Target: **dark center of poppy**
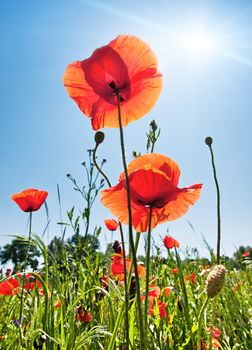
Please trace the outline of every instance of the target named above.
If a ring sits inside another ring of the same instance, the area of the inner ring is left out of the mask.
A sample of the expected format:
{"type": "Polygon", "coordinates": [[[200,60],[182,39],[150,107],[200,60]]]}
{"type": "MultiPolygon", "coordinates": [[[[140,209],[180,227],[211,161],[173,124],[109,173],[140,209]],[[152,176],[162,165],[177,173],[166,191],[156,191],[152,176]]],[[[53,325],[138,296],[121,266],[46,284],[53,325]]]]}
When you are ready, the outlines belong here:
{"type": "Polygon", "coordinates": [[[151,201],[147,201],[146,199],[146,201],[139,198],[137,200],[138,204],[142,205],[146,207],[158,208],[162,208],[167,202],[167,198],[158,197],[151,201]]]}
{"type": "Polygon", "coordinates": [[[125,99],[121,96],[120,95],[121,89],[118,87],[116,85],[114,81],[112,81],[107,85],[113,90],[113,94],[117,96],[119,96],[120,102],[123,102],[125,99]]]}

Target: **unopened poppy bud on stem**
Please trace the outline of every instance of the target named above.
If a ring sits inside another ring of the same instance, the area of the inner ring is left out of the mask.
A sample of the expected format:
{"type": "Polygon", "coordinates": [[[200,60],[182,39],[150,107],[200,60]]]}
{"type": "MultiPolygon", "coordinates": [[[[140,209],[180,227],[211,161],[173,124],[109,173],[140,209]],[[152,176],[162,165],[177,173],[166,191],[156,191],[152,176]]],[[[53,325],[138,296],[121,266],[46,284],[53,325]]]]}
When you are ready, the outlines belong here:
{"type": "Polygon", "coordinates": [[[222,265],[216,265],[213,269],[209,274],[206,281],[206,288],[207,294],[209,298],[212,298],[219,293],[222,288],[224,284],[226,271],[225,267],[222,265]]]}
{"type": "Polygon", "coordinates": [[[96,144],[100,144],[104,141],[105,135],[103,132],[99,131],[98,130],[95,134],[95,137],[94,137],[96,144]]]}
{"type": "Polygon", "coordinates": [[[212,145],[213,141],[214,140],[210,137],[206,137],[205,139],[205,143],[210,147],[212,145]]]}

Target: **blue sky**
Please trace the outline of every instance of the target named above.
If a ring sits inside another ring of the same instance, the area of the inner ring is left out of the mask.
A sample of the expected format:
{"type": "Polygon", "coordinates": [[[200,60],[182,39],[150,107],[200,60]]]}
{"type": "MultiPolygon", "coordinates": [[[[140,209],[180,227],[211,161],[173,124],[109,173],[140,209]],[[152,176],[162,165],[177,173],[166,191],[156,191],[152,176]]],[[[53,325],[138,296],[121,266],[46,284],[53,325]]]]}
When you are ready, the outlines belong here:
{"type": "MultiPolygon", "coordinates": [[[[172,158],[179,164],[181,171],[180,187],[200,183],[204,184],[201,199],[179,220],[161,225],[153,232],[154,239],[161,245],[160,237],[168,232],[181,242],[182,246],[198,247],[202,255],[208,255],[201,238],[201,232],[212,247],[216,246],[216,196],[210,161],[209,151],[204,142],[205,136],[212,136],[221,195],[222,229],[222,253],[231,255],[238,245],[251,244],[252,219],[252,188],[251,184],[252,174],[251,158],[252,104],[251,94],[252,82],[252,3],[248,1],[151,1],[133,2],[72,0],[38,1],[2,1],[0,5],[1,51],[0,79],[1,101],[0,155],[1,162],[0,183],[0,247],[10,240],[9,234],[27,234],[27,215],[19,210],[10,199],[11,194],[32,187],[49,191],[48,204],[51,221],[49,231],[45,237],[46,242],[60,233],[59,220],[59,210],[56,185],[60,186],[63,216],[74,205],[78,208],[83,208],[83,203],[65,174],[70,173],[83,185],[85,180],[81,164],[87,157],[86,149],[93,148],[93,133],[89,121],[68,96],[63,86],[62,78],[65,67],[73,61],[88,58],[95,49],[106,44],[119,34],[135,34],[149,44],[158,57],[159,69],[163,74],[164,86],[162,93],[155,107],[148,115],[125,128],[127,159],[131,160],[131,150],[145,151],[145,136],[150,120],[155,119],[161,128],[161,135],[155,150],[172,158]],[[187,221],[191,222],[196,232],[192,230],[187,221]]],[[[100,157],[107,159],[106,171],[114,185],[122,168],[120,153],[115,151],[120,147],[118,129],[104,129],[106,140],[98,152],[100,157]]],[[[102,225],[101,247],[105,250],[106,240],[110,242],[110,235],[103,226],[103,219],[111,215],[98,201],[93,213],[91,226],[102,225]]],[[[34,231],[41,234],[46,224],[45,209],[34,214],[34,231]]],[[[67,237],[73,233],[68,230],[67,237]]]]}

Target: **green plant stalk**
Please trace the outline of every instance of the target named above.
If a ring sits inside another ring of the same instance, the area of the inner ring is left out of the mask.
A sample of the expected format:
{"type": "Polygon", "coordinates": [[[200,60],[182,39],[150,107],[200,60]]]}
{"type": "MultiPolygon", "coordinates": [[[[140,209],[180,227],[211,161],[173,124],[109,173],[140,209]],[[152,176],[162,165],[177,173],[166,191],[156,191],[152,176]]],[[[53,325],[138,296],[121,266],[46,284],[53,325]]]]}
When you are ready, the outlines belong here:
{"type": "Polygon", "coordinates": [[[204,302],[201,308],[198,319],[198,323],[197,336],[197,350],[201,350],[201,335],[202,325],[202,321],[203,315],[208,303],[209,299],[208,297],[207,297],[204,302]]]}
{"type": "MultiPolygon", "coordinates": [[[[122,226],[120,222],[119,221],[119,226],[123,251],[123,256],[124,276],[125,297],[125,321],[126,341],[126,345],[128,350],[129,348],[129,324],[128,305],[128,299],[129,301],[128,294],[128,290],[126,260],[125,251],[126,253],[122,226]]],[[[98,171],[103,177],[107,183],[110,188],[112,187],[111,183],[106,175],[99,166],[97,162],[96,161],[96,152],[98,148],[99,143],[96,143],[96,145],[93,151],[93,162],[98,171]]]]}
{"type": "Polygon", "coordinates": [[[127,270],[126,263],[126,257],[125,252],[126,254],[123,232],[121,223],[119,223],[120,232],[122,244],[123,252],[123,257],[124,275],[124,279],[125,297],[125,322],[126,340],[126,348],[129,349],[129,324],[128,305],[129,305],[128,284],[127,270]]]}
{"type": "MultiPolygon", "coordinates": [[[[128,292],[129,292],[132,275],[133,267],[133,261],[131,261],[130,267],[128,275],[128,292]]],[[[135,248],[135,252],[137,253],[140,237],[140,232],[136,232],[135,248]]]]}
{"type": "Polygon", "coordinates": [[[22,345],[22,337],[23,339],[22,330],[22,324],[23,306],[24,287],[26,277],[25,273],[27,265],[28,260],[29,248],[31,237],[32,219],[32,211],[30,211],[29,214],[29,226],[28,241],[28,245],[26,251],[25,259],[24,264],[24,272],[22,278],[22,287],[20,299],[20,311],[19,315],[20,327],[19,326],[20,334],[20,339],[22,345]]]}
{"type": "Polygon", "coordinates": [[[150,205],[149,217],[148,224],[147,248],[146,261],[146,280],[145,299],[144,319],[145,323],[145,331],[146,337],[147,339],[148,325],[148,299],[149,287],[150,267],[150,257],[151,237],[151,230],[152,210],[152,206],[150,205]]]}
{"type": "Polygon", "coordinates": [[[217,199],[217,259],[217,266],[220,262],[220,250],[221,232],[221,224],[220,205],[220,191],[216,173],[216,169],[214,160],[214,156],[213,151],[211,145],[208,145],[211,155],[211,161],[213,170],[215,185],[216,185],[217,199]]]}
{"type": "MultiPolygon", "coordinates": [[[[183,296],[184,306],[185,315],[188,328],[190,331],[191,333],[192,326],[189,313],[189,306],[186,288],[184,281],[184,277],[183,277],[181,261],[176,248],[175,246],[175,253],[177,264],[178,270],[178,274],[181,287],[183,296]]],[[[190,340],[192,347],[193,349],[194,347],[193,340],[192,336],[190,340]]]]}
{"type": "Polygon", "coordinates": [[[125,152],[123,132],[122,122],[121,118],[120,97],[118,92],[117,94],[118,116],[119,127],[120,135],[120,140],[122,156],[123,165],[125,176],[126,187],[127,195],[127,201],[129,221],[128,225],[129,229],[129,241],[132,254],[133,263],[135,272],[136,283],[137,301],[138,316],[139,320],[140,334],[140,349],[144,349],[144,335],[143,322],[141,305],[140,292],[140,284],[137,266],[137,261],[135,248],[133,236],[132,223],[131,201],[130,198],[130,189],[129,180],[126,161],[125,152]]]}
{"type": "Polygon", "coordinates": [[[122,306],[120,310],[120,311],[117,317],[113,332],[112,337],[111,335],[110,341],[108,347],[108,349],[106,350],[112,350],[114,349],[114,345],[116,338],[117,332],[120,325],[122,319],[123,313],[125,310],[122,306]]]}

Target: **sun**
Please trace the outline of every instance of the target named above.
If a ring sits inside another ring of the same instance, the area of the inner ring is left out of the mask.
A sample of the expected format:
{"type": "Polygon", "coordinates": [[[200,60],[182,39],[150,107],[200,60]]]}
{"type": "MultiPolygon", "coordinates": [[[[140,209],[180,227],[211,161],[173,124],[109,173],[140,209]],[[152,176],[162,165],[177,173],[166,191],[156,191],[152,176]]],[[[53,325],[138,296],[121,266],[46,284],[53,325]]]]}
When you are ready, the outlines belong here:
{"type": "Polygon", "coordinates": [[[191,53],[191,54],[196,56],[204,54],[214,50],[217,44],[216,39],[213,38],[210,33],[207,32],[202,30],[195,30],[193,31],[183,35],[182,38],[182,43],[183,47],[191,53]]]}

